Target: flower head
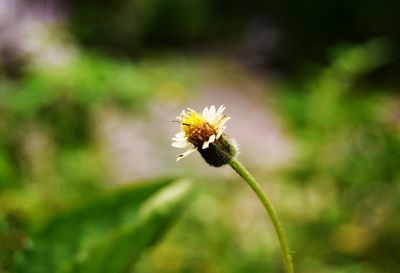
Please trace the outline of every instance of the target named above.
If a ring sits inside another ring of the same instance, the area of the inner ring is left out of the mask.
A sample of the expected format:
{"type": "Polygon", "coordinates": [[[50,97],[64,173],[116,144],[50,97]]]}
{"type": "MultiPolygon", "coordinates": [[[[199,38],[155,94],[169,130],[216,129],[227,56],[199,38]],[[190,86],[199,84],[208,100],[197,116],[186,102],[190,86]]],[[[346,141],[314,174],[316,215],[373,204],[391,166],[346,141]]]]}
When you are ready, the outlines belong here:
{"type": "Polygon", "coordinates": [[[206,161],[211,165],[216,166],[226,165],[236,152],[235,148],[227,141],[224,132],[226,128],[225,123],[231,118],[223,114],[225,108],[222,104],[217,111],[214,105],[209,108],[205,107],[201,114],[192,109],[187,108],[187,111],[183,110],[177,119],[181,126],[181,131],[172,138],[173,141],[172,146],[178,148],[188,148],[188,150],[177,157],[177,161],[198,150],[206,161]]]}

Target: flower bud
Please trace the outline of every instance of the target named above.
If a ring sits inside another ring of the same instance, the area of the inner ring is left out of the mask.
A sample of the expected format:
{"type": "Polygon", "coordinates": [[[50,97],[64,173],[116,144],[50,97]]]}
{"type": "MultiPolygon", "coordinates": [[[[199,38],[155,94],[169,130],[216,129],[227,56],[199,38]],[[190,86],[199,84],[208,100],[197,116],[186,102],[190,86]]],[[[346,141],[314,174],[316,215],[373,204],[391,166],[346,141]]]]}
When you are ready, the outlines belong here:
{"type": "Polygon", "coordinates": [[[237,153],[237,149],[234,144],[231,143],[226,135],[223,135],[217,140],[210,144],[207,149],[200,149],[198,150],[206,162],[210,165],[215,167],[219,167],[229,163],[236,154],[237,153]]]}

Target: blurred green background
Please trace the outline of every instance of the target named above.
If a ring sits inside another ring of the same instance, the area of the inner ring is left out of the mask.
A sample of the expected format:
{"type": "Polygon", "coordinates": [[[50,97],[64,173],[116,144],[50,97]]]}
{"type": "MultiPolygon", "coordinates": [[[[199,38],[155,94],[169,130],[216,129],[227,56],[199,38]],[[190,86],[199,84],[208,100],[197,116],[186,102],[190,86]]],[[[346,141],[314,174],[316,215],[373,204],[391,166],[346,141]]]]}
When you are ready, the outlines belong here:
{"type": "Polygon", "coordinates": [[[296,273],[397,273],[400,256],[400,100],[399,93],[400,22],[397,15],[400,5],[399,1],[313,1],[129,0],[104,1],[18,0],[0,0],[0,272],[64,273],[69,272],[208,273],[283,272],[278,243],[272,227],[256,197],[229,167],[216,169],[206,165],[197,153],[176,164],[175,157],[180,151],[170,147],[170,139],[179,128],[172,120],[186,106],[200,111],[205,106],[224,104],[230,117],[227,131],[240,145],[240,158],[260,182],[272,200],[281,218],[293,253],[296,273]]]}

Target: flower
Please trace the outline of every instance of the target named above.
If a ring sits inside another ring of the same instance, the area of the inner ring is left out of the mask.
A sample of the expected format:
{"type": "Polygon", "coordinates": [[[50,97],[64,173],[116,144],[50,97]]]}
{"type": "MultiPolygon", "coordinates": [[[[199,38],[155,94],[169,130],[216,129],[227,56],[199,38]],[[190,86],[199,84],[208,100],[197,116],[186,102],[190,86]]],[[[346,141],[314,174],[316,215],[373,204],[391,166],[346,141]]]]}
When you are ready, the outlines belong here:
{"type": "Polygon", "coordinates": [[[205,107],[201,114],[190,108],[187,108],[187,111],[183,110],[177,119],[181,126],[181,131],[172,138],[173,141],[172,146],[178,148],[188,148],[185,152],[177,156],[177,161],[198,150],[206,161],[213,166],[220,166],[229,162],[232,157],[236,152],[236,149],[225,139],[227,138],[224,132],[226,128],[225,123],[231,118],[223,114],[225,108],[222,104],[217,111],[213,104],[210,108],[205,107]]]}

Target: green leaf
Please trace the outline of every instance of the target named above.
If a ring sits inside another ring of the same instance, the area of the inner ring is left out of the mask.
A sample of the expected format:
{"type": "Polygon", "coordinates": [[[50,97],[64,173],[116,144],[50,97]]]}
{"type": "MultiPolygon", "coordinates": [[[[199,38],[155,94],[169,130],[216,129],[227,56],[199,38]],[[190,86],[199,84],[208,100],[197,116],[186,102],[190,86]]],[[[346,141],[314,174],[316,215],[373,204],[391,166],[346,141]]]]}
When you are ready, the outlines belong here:
{"type": "Polygon", "coordinates": [[[124,272],[136,262],[142,252],[161,238],[182,211],[189,200],[192,185],[187,181],[163,181],[158,183],[131,187],[99,198],[87,205],[57,217],[33,238],[33,246],[24,256],[22,260],[18,265],[17,272],[43,273],[94,272],[124,272]]]}

